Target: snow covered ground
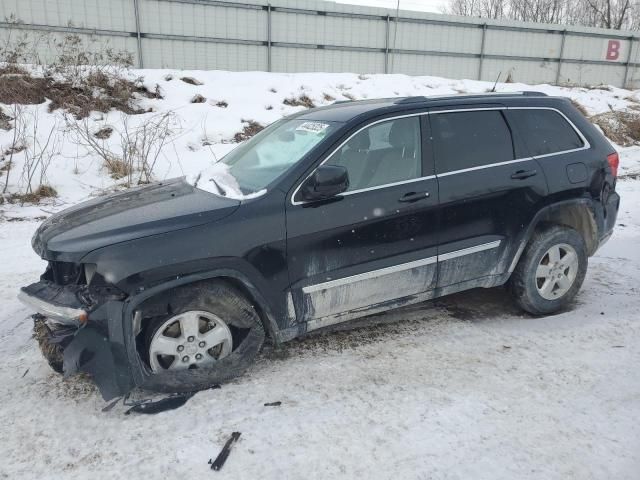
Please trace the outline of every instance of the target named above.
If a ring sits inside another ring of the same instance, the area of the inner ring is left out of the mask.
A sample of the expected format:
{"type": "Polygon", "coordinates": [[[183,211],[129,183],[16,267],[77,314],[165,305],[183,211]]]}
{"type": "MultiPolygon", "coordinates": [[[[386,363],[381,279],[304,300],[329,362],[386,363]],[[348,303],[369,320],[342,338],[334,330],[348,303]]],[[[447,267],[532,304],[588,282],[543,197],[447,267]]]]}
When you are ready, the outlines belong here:
{"type": "MultiPolygon", "coordinates": [[[[233,479],[326,479],[330,478],[403,479],[638,479],[640,463],[640,180],[626,177],[617,184],[623,200],[614,236],[592,259],[583,289],[569,311],[546,318],[531,318],[520,313],[502,289],[476,290],[363,320],[287,344],[282,351],[265,350],[257,364],[244,376],[218,390],[202,391],[180,409],[152,416],[124,416],[121,404],[103,414],[104,403],[92,383],[80,377],[64,381],[48,368],[31,336],[30,313],[14,299],[18,288],[40,276],[45,264],[32,253],[29,240],[38,223],[33,219],[114,186],[97,160],[68,145],[62,148],[48,177],[61,196],[45,206],[2,205],[0,225],[0,437],[0,479],[142,478],[157,479],[211,476],[233,479]],[[207,461],[215,457],[232,431],[243,432],[221,472],[210,472],[207,461]],[[282,401],[281,407],[264,407],[265,402],[282,401]]],[[[492,85],[478,82],[397,76],[236,74],[221,72],[171,72],[174,80],[164,80],[168,72],[143,71],[147,82],[162,84],[165,100],[144,100],[158,112],[173,110],[180,116],[180,130],[162,158],[162,177],[196,173],[232,145],[224,143],[242,128],[241,118],[266,123],[300,107],[284,106],[282,100],[305,93],[319,105],[325,93],[339,99],[345,92],[356,97],[482,91],[492,85]],[[178,79],[184,75],[199,79],[205,85],[191,87],[178,79]],[[204,104],[188,103],[197,92],[208,98],[204,104]],[[212,105],[225,100],[227,108],[212,105]]],[[[498,89],[539,89],[576,98],[592,113],[631,107],[637,92],[618,90],[591,90],[509,84],[498,89]]],[[[640,148],[621,149],[621,175],[640,173],[640,148]]],[[[90,120],[120,128],[120,113],[90,120]]],[[[0,130],[0,143],[7,144],[7,133],[0,130]]],[[[42,112],[48,123],[56,116],[42,112]]]]}

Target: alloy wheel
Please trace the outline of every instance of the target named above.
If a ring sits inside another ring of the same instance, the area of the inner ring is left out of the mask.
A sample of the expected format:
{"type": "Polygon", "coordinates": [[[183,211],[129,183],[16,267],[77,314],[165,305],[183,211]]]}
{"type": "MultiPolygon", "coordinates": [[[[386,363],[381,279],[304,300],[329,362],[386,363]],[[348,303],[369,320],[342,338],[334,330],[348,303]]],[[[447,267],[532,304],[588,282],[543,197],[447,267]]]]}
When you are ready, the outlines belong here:
{"type": "Polygon", "coordinates": [[[224,321],[212,313],[203,311],[188,311],[173,316],[163,323],[156,331],[151,341],[149,349],[150,368],[155,372],[167,370],[181,370],[197,368],[205,368],[214,364],[231,353],[232,349],[232,336],[229,328],[224,321]]]}
{"type": "Polygon", "coordinates": [[[572,246],[563,243],[555,245],[548,249],[542,257],[536,270],[535,279],[537,289],[540,295],[547,300],[557,300],[566,294],[571,288],[576,278],[579,268],[579,261],[578,256],[575,250],[572,246]]]}

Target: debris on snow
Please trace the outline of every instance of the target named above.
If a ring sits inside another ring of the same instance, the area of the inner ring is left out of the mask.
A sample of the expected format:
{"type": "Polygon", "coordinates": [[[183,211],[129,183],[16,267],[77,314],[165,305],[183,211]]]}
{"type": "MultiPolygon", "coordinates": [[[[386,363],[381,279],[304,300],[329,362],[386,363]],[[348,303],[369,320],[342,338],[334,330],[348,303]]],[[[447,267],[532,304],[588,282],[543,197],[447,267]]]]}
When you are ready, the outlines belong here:
{"type": "Polygon", "coordinates": [[[226,461],[228,457],[231,450],[232,445],[237,442],[242,433],[239,432],[233,432],[230,438],[228,439],[223,448],[216,458],[215,460],[209,460],[209,464],[211,465],[211,469],[217,471],[221,469],[226,461]]]}
{"type": "Polygon", "coordinates": [[[186,83],[191,85],[198,86],[202,85],[204,84],[200,81],[192,77],[182,77],[181,80],[186,83]]]}

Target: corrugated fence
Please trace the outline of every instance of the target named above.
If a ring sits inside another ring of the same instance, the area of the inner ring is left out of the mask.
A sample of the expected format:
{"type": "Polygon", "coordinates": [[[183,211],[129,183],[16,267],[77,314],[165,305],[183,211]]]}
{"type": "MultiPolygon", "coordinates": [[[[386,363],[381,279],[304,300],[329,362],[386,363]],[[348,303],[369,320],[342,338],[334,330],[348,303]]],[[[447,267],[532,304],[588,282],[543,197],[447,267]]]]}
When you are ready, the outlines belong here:
{"type": "MultiPolygon", "coordinates": [[[[207,0],[1,0],[0,12],[0,38],[21,30],[31,31],[74,32],[97,43],[133,52],[140,68],[216,69],[240,71],[398,73],[486,80],[505,79],[509,73],[515,81],[534,83],[608,84],[632,87],[637,86],[636,70],[639,64],[640,39],[631,32],[516,22],[509,22],[402,11],[396,18],[395,11],[312,0],[255,0],[250,2],[207,0]],[[7,20],[12,16],[22,22],[18,26],[7,20]]],[[[52,54],[42,45],[39,53],[45,59],[52,54]]]]}

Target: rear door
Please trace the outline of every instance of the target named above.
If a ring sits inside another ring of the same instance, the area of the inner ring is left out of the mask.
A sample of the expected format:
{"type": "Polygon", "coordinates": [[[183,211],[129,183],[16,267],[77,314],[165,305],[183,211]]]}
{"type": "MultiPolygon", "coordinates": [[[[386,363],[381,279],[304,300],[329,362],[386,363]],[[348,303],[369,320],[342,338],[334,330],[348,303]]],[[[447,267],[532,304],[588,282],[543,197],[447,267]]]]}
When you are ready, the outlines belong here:
{"type": "Polygon", "coordinates": [[[287,203],[287,256],[295,316],[298,320],[307,322],[310,329],[341,321],[371,311],[372,307],[385,305],[398,299],[431,291],[436,286],[437,240],[437,213],[438,191],[431,158],[423,142],[430,135],[424,131],[428,124],[424,116],[412,115],[372,122],[352,135],[324,160],[325,164],[344,166],[348,171],[351,185],[349,191],[329,201],[305,203],[297,195],[297,185],[287,203]]]}
{"type": "Polygon", "coordinates": [[[439,183],[441,211],[438,286],[445,287],[459,284],[460,289],[487,284],[491,277],[508,271],[506,252],[517,232],[528,225],[537,210],[536,205],[547,194],[547,186],[543,173],[535,160],[522,151],[519,141],[514,141],[514,133],[506,120],[504,107],[497,106],[478,109],[454,110],[433,110],[430,115],[436,173],[439,183]]]}

